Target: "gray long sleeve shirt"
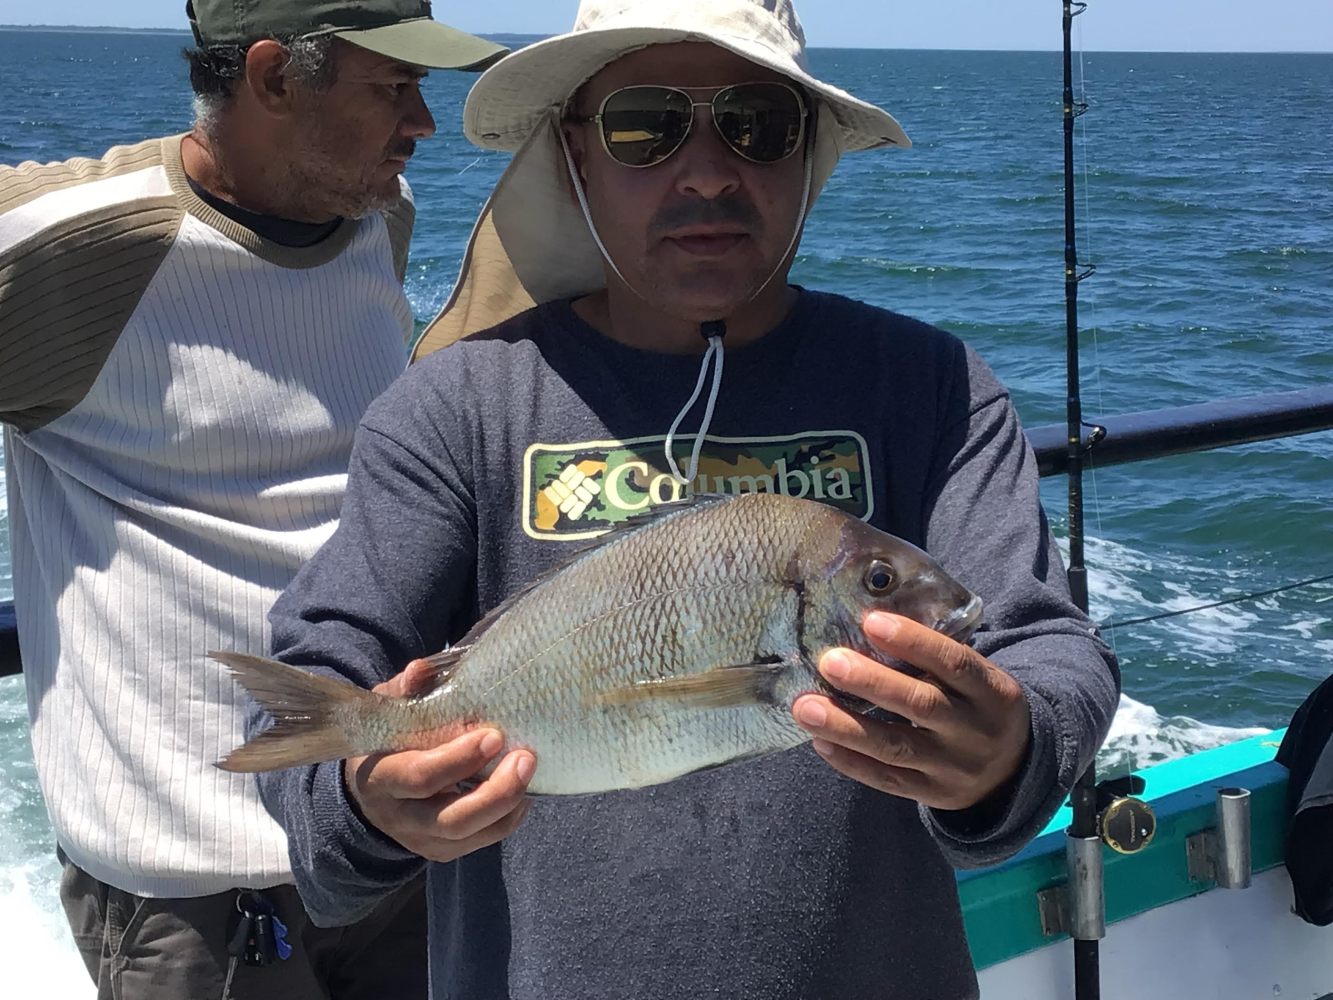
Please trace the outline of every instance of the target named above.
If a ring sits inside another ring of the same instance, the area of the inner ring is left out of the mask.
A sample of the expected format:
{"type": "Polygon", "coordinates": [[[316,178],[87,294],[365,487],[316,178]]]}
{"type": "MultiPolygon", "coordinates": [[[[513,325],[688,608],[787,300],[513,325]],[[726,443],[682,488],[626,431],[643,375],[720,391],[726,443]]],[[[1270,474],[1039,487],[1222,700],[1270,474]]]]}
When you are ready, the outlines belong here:
{"type": "MultiPolygon", "coordinates": [[[[1108,729],[1119,691],[1115,660],[1074,605],[1038,500],[1036,466],[1004,389],[968,347],[935,328],[843,298],[803,291],[788,318],[758,342],[727,352],[724,382],[700,468],[699,490],[774,489],[833,502],[923,547],[986,602],[986,619],[973,644],[1022,684],[1033,716],[1031,751],[1004,799],[981,812],[939,813],[867,788],[835,773],[806,746],[643,790],[537,801],[520,830],[505,842],[429,872],[432,997],[466,1000],[580,998],[965,998],[977,995],[951,868],[993,863],[1017,851],[1052,814],[1108,729]]],[[[358,435],[340,528],[276,604],[271,616],[276,653],[284,660],[371,686],[460,637],[476,618],[566,556],[581,539],[673,495],[661,450],[665,432],[697,378],[699,358],[641,352],[601,337],[562,302],[545,305],[419,362],[370,409],[358,435]]],[[[348,801],[337,762],[261,776],[261,793],[288,828],[297,884],[316,923],[347,924],[419,871],[424,863],[363,821],[348,801]]]]}

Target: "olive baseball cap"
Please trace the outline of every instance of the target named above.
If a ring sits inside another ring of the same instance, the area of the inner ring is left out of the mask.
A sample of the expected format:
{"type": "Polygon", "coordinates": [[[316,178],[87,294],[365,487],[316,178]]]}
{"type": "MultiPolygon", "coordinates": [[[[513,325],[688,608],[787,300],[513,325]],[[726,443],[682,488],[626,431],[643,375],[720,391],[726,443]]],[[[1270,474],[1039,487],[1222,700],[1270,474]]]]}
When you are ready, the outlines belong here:
{"type": "Polygon", "coordinates": [[[258,40],[275,37],[332,35],[365,49],[405,63],[436,69],[483,70],[507,53],[507,48],[432,20],[430,0],[258,0],[187,0],[186,10],[197,44],[202,47],[231,45],[246,46],[258,40]]]}

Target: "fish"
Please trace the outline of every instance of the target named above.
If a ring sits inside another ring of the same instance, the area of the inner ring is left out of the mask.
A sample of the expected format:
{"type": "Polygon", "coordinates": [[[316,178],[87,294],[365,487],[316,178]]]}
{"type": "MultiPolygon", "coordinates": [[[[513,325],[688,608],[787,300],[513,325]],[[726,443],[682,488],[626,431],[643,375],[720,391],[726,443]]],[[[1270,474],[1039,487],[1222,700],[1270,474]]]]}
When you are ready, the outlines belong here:
{"type": "Polygon", "coordinates": [[[495,727],[504,734],[506,749],[528,748],[539,762],[527,792],[533,795],[582,795],[661,784],[688,774],[796,747],[811,739],[790,714],[795,699],[812,690],[845,701],[815,667],[825,650],[844,646],[889,663],[867,640],[860,624],[874,609],[904,615],[964,643],[980,623],[983,602],[918,547],[825,503],[776,494],[698,495],[621,526],[540,577],[486,614],[458,643],[428,659],[432,672],[422,694],[398,699],[281,663],[238,653],[212,652],[275,723],[217,763],[226,772],[261,772],[385,752],[436,747],[471,727],[495,727]]]}

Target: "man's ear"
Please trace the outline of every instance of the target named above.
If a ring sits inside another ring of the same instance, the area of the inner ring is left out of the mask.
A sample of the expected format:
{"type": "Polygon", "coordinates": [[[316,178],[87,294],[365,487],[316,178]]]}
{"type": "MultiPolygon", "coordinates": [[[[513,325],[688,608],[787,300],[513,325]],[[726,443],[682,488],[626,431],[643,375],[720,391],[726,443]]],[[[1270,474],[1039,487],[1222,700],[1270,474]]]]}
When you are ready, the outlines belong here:
{"type": "Polygon", "coordinates": [[[255,42],[247,50],[245,67],[244,84],[254,102],[262,109],[275,116],[285,116],[290,113],[293,97],[292,85],[286,71],[291,57],[285,47],[275,40],[268,39],[255,42]]]}

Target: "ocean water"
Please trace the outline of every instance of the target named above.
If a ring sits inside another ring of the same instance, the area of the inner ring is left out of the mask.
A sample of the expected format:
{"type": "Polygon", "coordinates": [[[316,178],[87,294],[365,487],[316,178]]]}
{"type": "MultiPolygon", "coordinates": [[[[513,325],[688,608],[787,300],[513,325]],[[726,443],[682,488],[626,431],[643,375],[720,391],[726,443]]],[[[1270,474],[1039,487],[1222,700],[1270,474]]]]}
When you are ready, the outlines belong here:
{"type": "MultiPolygon", "coordinates": [[[[1076,88],[1092,106],[1078,126],[1080,250],[1099,271],[1081,290],[1086,417],[1330,384],[1333,377],[1333,143],[1326,117],[1333,100],[1333,55],[1088,54],[1075,58],[1076,88]]],[[[821,50],[811,57],[818,74],[895,112],[917,145],[909,151],[859,153],[845,158],[812,214],[793,280],[905,312],[949,329],[973,343],[1010,387],[1028,427],[1064,421],[1063,207],[1060,56],[1056,54],[821,50]]],[[[1093,617],[1112,622],[1195,605],[1333,572],[1333,435],[1327,433],[1097,472],[1086,479],[1088,550],[1093,617]]],[[[1126,696],[1102,761],[1111,770],[1145,764],[1283,725],[1305,694],[1333,668],[1333,585],[1326,584],[1111,633],[1124,668],[1126,696]]],[[[179,36],[0,33],[0,163],[100,154],[111,145],[188,128],[189,102],[179,36]]],[[[0,963],[42,968],[52,997],[89,995],[56,900],[52,839],[33,774],[21,680],[0,680],[0,963]]],[[[474,149],[454,133],[469,79],[442,72],[426,84],[442,135],[422,145],[409,173],[420,207],[407,289],[419,321],[428,320],[447,297],[470,227],[506,158],[474,149]]],[[[1059,537],[1064,537],[1064,481],[1047,481],[1043,496],[1059,537]]],[[[4,510],[0,504],[0,600],[11,592],[4,510]]]]}

